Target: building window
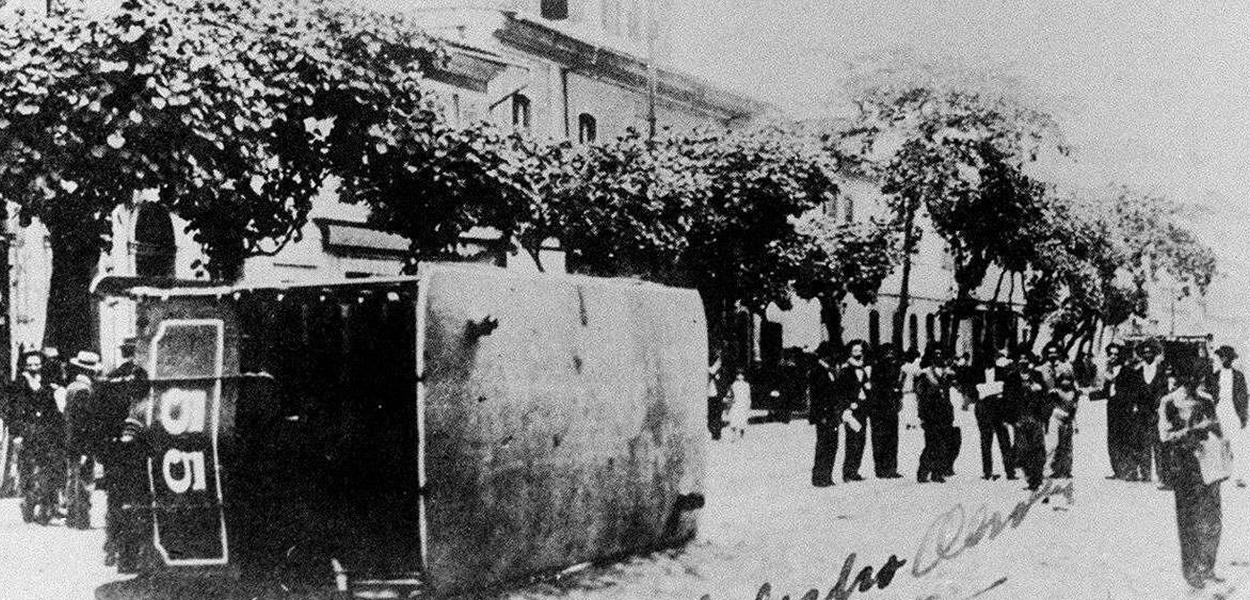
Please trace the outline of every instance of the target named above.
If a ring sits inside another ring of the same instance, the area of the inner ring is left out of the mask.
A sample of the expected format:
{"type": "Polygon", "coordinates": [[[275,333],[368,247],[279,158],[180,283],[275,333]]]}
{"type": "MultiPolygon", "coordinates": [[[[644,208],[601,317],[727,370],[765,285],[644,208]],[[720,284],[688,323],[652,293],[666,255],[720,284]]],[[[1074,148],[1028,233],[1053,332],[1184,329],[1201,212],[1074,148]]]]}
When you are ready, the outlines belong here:
{"type": "Polygon", "coordinates": [[[595,142],[597,138],[597,123],[595,118],[591,115],[587,113],[581,113],[578,118],[578,139],[579,143],[586,144],[595,142]]]}
{"type": "Polygon", "coordinates": [[[766,366],[775,366],[780,363],[783,351],[784,337],[783,324],[764,319],[760,321],[759,338],[760,360],[766,366]]]}
{"type": "Polygon", "coordinates": [[[854,221],[854,198],[848,195],[845,199],[845,222],[850,223],[854,221]]]}
{"type": "Polygon", "coordinates": [[[869,343],[874,350],[880,346],[880,312],[874,309],[869,314],[869,343]]]}
{"type": "Polygon", "coordinates": [[[142,204],[138,210],[136,218],[133,251],[135,259],[135,274],[142,277],[158,277],[171,278],[175,277],[175,263],[176,255],[175,232],[170,214],[163,208],[153,204],[142,204]]]}
{"type": "Polygon", "coordinates": [[[824,211],[825,215],[835,220],[835,222],[839,214],[839,200],[838,195],[834,194],[829,197],[829,198],[824,205],[824,211]]]}
{"type": "Polygon", "coordinates": [[[531,103],[528,97],[522,94],[514,94],[512,104],[512,125],[517,128],[528,129],[531,124],[531,103]]]}
{"type": "Polygon", "coordinates": [[[935,325],[935,315],[931,313],[926,315],[925,323],[926,339],[927,344],[931,344],[936,340],[935,325]]]}
{"type": "Polygon", "coordinates": [[[568,0],[541,0],[541,14],[542,18],[550,20],[564,20],[568,18],[569,14],[568,0]]]}

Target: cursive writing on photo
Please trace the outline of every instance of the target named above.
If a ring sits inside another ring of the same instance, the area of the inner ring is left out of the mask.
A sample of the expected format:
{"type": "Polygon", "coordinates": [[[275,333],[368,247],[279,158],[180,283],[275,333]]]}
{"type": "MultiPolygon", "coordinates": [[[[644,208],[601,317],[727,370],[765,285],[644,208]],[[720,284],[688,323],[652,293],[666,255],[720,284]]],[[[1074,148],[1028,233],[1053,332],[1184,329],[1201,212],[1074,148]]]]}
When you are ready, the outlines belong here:
{"type": "Polygon", "coordinates": [[[922,577],[937,567],[942,561],[954,559],[965,550],[976,546],[983,540],[993,540],[1008,526],[1014,529],[1022,523],[1036,503],[1046,501],[1052,496],[1061,495],[1072,505],[1074,498],[1074,489],[1071,480],[1063,485],[1056,485],[1049,480],[1040,488],[1032,492],[1029,497],[1018,502],[1005,518],[999,511],[991,512],[983,505],[969,515],[962,504],[958,504],[940,515],[931,523],[912,561],[911,574],[916,577],[922,577]]]}

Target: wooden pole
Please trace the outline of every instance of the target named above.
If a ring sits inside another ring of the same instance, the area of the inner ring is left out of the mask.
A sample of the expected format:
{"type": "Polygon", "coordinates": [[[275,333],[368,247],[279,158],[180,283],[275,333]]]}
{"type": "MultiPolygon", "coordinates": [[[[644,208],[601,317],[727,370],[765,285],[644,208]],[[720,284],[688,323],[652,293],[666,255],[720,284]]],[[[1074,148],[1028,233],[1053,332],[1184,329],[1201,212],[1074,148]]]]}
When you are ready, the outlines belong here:
{"type": "Polygon", "coordinates": [[[656,30],[656,16],[654,8],[654,0],[648,0],[647,5],[647,104],[648,140],[654,140],[657,131],[656,114],[656,105],[657,71],[655,62],[656,30]]]}

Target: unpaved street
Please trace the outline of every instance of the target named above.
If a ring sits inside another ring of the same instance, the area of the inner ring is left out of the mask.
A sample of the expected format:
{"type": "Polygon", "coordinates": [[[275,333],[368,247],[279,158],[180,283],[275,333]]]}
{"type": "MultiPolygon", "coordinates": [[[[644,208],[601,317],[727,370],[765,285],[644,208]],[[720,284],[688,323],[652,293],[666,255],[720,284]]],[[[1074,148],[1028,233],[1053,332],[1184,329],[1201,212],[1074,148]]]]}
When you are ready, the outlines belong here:
{"type": "MultiPolygon", "coordinates": [[[[812,588],[824,599],[835,586],[848,555],[856,554],[851,579],[866,565],[877,571],[893,555],[904,562],[888,585],[849,595],[866,599],[1128,599],[1193,598],[1181,579],[1172,495],[1152,485],[1107,481],[1101,405],[1082,406],[1073,505],[1062,493],[1032,505],[1013,528],[1009,514],[1030,497],[1020,481],[982,481],[971,413],[958,413],[965,438],[955,477],[945,484],[917,484],[914,480],[868,481],[815,490],[807,484],[814,433],[806,423],[751,425],[744,440],[712,442],[703,526],[699,539],[683,551],[663,552],[609,566],[589,568],[563,579],[490,594],[493,598],[619,600],[649,598],[751,600],[767,582],[773,599],[798,598],[812,588]],[[969,534],[982,505],[987,516],[997,511],[1007,523],[997,536],[962,550],[948,545],[946,553],[958,555],[937,563],[926,575],[913,575],[913,566],[933,564],[933,547],[916,556],[932,523],[962,506],[969,534]]],[[[119,577],[101,564],[101,502],[96,502],[95,529],[88,532],[21,524],[15,500],[0,501],[0,599],[58,600],[92,597],[95,587],[119,577]]],[[[1250,490],[1223,485],[1224,533],[1217,569],[1238,585],[1241,598],[1250,579],[1250,490]]],[[[903,434],[901,472],[913,472],[921,438],[915,430],[903,434]]],[[[1068,482],[1052,482],[1053,492],[1068,482]]]]}

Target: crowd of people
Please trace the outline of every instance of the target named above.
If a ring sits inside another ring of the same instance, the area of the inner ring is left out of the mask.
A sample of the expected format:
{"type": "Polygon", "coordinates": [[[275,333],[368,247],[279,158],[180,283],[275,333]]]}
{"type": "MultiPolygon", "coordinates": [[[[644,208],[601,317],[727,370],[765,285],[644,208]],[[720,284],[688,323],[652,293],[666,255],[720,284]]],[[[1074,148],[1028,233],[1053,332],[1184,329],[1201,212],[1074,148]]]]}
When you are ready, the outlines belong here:
{"type": "Polygon", "coordinates": [[[144,424],[143,402],[147,395],[147,372],[135,363],[135,340],[129,338],[121,345],[122,362],[105,375],[99,353],[82,350],[65,362],[54,349],[21,351],[17,376],[0,393],[0,416],[13,444],[4,468],[13,467],[16,493],[21,497],[20,510],[24,522],[47,526],[57,519],[73,529],[91,529],[92,490],[107,489],[105,563],[112,565],[133,558],[119,515],[125,504],[142,495],[145,483],[140,481],[141,471],[128,463],[128,456],[135,453],[135,435],[144,424]]]}
{"type": "MultiPolygon", "coordinates": [[[[1046,478],[1071,479],[1073,471],[1073,438],[1079,404],[1105,401],[1110,479],[1132,482],[1158,482],[1160,489],[1174,492],[1184,578],[1194,589],[1222,580],[1213,570],[1221,532],[1220,483],[1227,480],[1244,489],[1247,483],[1246,461],[1232,458],[1250,449],[1247,381],[1233,365],[1238,356],[1230,345],[1216,348],[1212,365],[1199,353],[1166,357],[1159,342],[1146,339],[1131,349],[1116,341],[1105,347],[1105,362],[1096,368],[1087,354],[1069,362],[1062,347],[1047,344],[1041,356],[1003,350],[975,365],[966,354],[951,359],[941,347],[931,345],[922,357],[911,351],[900,358],[890,344],[881,345],[871,358],[867,342],[854,339],[836,356],[827,342],[817,349],[815,364],[806,370],[804,394],[816,436],[811,484],[819,488],[835,485],[834,471],[840,436],[845,436],[841,478],[845,484],[864,480],[860,472],[865,446],[870,442],[875,477],[885,479],[898,478],[898,432],[918,426],[924,434],[916,481],[945,483],[960,451],[962,436],[955,424],[955,408],[972,409],[979,435],[982,479],[1001,479],[994,469],[996,453],[1007,481],[1024,476],[1027,490],[1037,490],[1046,478]]],[[[736,437],[743,435],[750,399],[741,371],[728,397],[736,437]]],[[[714,385],[709,387],[710,408],[719,420],[719,403],[712,401],[714,385]]]]}

